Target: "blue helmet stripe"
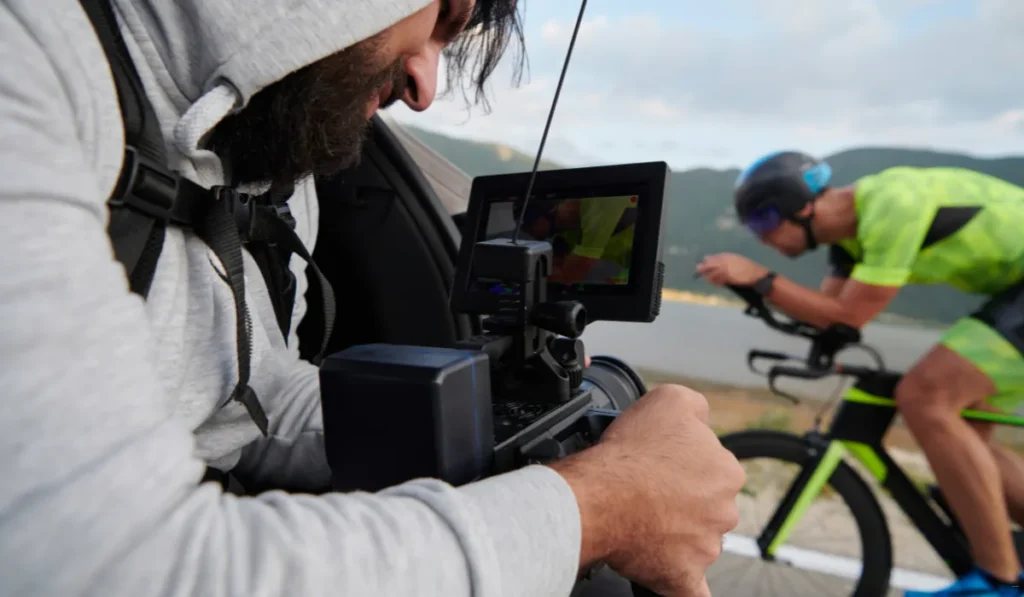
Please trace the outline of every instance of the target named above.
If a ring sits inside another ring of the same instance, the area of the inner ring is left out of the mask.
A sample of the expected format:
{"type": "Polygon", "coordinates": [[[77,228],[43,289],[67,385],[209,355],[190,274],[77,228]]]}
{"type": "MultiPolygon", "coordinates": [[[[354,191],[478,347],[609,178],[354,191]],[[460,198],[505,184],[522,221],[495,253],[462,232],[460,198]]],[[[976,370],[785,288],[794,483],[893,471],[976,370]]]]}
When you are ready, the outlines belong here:
{"type": "Polygon", "coordinates": [[[805,172],[803,177],[812,193],[816,195],[822,191],[828,184],[832,175],[831,167],[826,162],[821,162],[816,165],[805,172]]]}
{"type": "Polygon", "coordinates": [[[752,173],[760,166],[768,160],[785,152],[783,151],[777,151],[763,156],[755,161],[740,173],[733,185],[737,188],[743,184],[750,175],[752,173]]]}

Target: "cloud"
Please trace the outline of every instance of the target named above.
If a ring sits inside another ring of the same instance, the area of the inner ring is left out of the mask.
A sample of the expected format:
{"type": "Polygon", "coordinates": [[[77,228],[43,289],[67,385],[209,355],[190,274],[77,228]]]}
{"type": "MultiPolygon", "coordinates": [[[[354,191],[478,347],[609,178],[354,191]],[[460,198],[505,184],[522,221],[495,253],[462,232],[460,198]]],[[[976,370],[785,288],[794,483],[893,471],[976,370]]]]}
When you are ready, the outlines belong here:
{"type": "Polygon", "coordinates": [[[983,120],[1011,107],[1024,95],[1024,37],[1005,13],[1017,18],[1019,3],[1001,2],[1002,12],[991,6],[972,20],[947,22],[912,36],[899,34],[895,23],[885,19],[876,0],[858,0],[824,6],[814,0],[763,0],[757,5],[768,26],[753,36],[734,37],[722,32],[676,24],[662,26],[652,19],[636,18],[607,22],[601,27],[614,32],[615,43],[606,43],[579,57],[576,66],[590,73],[605,73],[599,80],[589,76],[586,84],[607,86],[620,96],[685,101],[689,108],[708,117],[741,119],[768,118],[794,123],[816,123],[848,118],[859,126],[886,127],[909,118],[941,124],[944,119],[983,120]]]}
{"type": "MultiPolygon", "coordinates": [[[[690,1],[660,3],[665,14],[628,14],[628,8],[587,17],[582,25],[552,130],[551,158],[557,146],[575,148],[575,160],[614,161],[664,158],[677,165],[735,165],[782,145],[797,145],[822,154],[858,144],[884,144],[961,150],[981,154],[1024,150],[1024,0],[852,0],[824,5],[818,0],[723,0],[719,9],[735,17],[712,21],[686,17],[690,1]]],[[[516,91],[506,85],[511,72],[502,66],[492,79],[493,114],[468,117],[460,104],[440,105],[413,121],[454,133],[457,122],[468,136],[489,137],[528,149],[537,146],[575,21],[571,10],[562,19],[547,18],[526,29],[532,79],[516,91]]],[[[635,3],[640,11],[657,3],[635,3]]]]}

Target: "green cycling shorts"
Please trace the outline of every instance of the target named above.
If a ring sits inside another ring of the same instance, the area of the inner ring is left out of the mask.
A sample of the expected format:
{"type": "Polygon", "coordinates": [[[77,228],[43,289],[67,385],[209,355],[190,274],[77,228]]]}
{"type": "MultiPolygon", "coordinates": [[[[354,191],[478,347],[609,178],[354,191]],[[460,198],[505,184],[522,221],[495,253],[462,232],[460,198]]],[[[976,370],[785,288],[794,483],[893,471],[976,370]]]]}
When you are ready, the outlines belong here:
{"type": "Polygon", "coordinates": [[[1004,412],[1015,412],[1024,402],[1024,326],[1024,282],[1020,282],[995,296],[984,304],[974,313],[957,321],[943,334],[939,343],[970,361],[992,380],[996,388],[996,394],[985,400],[991,405],[1004,412]]]}

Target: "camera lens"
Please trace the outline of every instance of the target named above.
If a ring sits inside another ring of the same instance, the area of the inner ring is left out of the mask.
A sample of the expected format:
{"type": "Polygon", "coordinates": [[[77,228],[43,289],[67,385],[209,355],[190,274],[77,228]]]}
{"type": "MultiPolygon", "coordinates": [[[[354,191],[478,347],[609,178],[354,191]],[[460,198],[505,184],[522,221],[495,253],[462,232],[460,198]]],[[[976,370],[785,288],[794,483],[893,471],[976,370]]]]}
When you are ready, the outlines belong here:
{"type": "Polygon", "coordinates": [[[590,389],[592,394],[594,406],[622,411],[637,401],[647,390],[643,381],[640,377],[629,365],[618,359],[608,356],[593,356],[591,360],[591,366],[585,370],[581,389],[590,389]]]}

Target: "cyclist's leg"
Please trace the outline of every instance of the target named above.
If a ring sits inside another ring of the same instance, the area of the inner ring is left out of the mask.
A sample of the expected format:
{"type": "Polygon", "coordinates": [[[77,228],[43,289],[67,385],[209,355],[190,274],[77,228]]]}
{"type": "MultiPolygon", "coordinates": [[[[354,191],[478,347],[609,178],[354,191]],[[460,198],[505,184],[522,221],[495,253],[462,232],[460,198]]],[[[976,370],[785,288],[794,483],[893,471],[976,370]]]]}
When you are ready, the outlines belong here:
{"type": "MultiPolygon", "coordinates": [[[[945,335],[942,342],[972,362],[990,378],[995,386],[995,393],[972,407],[997,412],[1012,412],[1024,404],[1024,345],[1024,283],[1020,283],[997,296],[983,306],[970,318],[957,323],[945,335]]],[[[995,426],[984,427],[976,423],[975,427],[983,435],[994,455],[1001,473],[1003,487],[1009,511],[1014,521],[1024,526],[1024,458],[996,443],[990,435],[995,426]]]]}
{"type": "Polygon", "coordinates": [[[1024,459],[1018,454],[1002,446],[991,442],[990,446],[1000,469],[1004,492],[1010,517],[1015,522],[1019,525],[1024,526],[1024,459]]]}
{"type": "Polygon", "coordinates": [[[944,335],[939,346],[935,348],[910,372],[897,390],[897,400],[908,424],[926,453],[946,497],[964,529],[979,566],[1008,581],[1016,577],[1020,569],[1010,532],[1007,502],[1002,483],[1003,467],[985,439],[960,417],[959,410],[984,403],[1001,410],[1012,410],[1024,387],[1024,285],[1018,285],[990,301],[970,317],[958,321],[944,335]]]}
{"type": "Polygon", "coordinates": [[[995,392],[995,385],[986,374],[966,358],[944,344],[936,346],[908,371],[896,390],[896,401],[907,425],[926,455],[947,500],[964,530],[977,563],[994,575],[1010,582],[1018,577],[1019,565],[1011,538],[1008,515],[997,464],[986,443],[959,414],[961,410],[981,401],[995,392]]]}
{"type": "MultiPolygon", "coordinates": [[[[1003,488],[1010,517],[1016,523],[1024,526],[1024,457],[1009,449],[999,444],[993,436],[996,424],[982,421],[970,420],[970,424],[984,441],[988,444],[993,453],[1000,471],[1003,488]]],[[[971,406],[972,409],[1000,413],[1005,412],[986,401],[971,406]]]]}

